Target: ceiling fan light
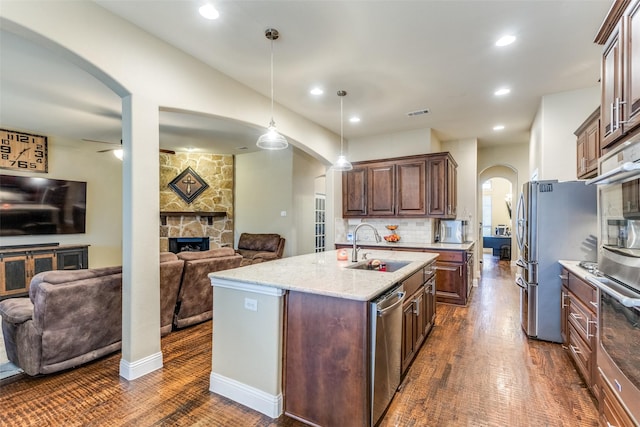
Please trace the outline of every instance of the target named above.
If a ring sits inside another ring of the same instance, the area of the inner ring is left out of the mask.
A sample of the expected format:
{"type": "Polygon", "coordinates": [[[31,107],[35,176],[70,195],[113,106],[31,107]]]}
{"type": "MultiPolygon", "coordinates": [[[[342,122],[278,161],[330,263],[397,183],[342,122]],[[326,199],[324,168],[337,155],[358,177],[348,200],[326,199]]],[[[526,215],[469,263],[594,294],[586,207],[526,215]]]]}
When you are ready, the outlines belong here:
{"type": "Polygon", "coordinates": [[[348,161],[344,155],[339,155],[337,161],[332,165],[332,169],[335,171],[349,171],[353,169],[353,168],[352,164],[348,161]]]}
{"type": "Polygon", "coordinates": [[[113,152],[114,156],[120,160],[123,160],[123,150],[121,149],[115,149],[117,150],[113,150],[113,152]]]}
{"type": "Polygon", "coordinates": [[[259,137],[256,144],[259,148],[269,150],[280,150],[288,148],[288,143],[286,138],[278,132],[273,122],[269,127],[267,132],[259,137]]]}

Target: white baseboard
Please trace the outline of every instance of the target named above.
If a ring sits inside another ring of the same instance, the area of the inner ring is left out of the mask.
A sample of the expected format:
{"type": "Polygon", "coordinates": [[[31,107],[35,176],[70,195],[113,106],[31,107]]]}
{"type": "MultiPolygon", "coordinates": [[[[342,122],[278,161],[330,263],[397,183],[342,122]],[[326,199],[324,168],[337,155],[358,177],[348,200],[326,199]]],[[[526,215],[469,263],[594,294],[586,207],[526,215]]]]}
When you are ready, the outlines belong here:
{"type": "Polygon", "coordinates": [[[128,380],[133,380],[163,367],[163,357],[161,352],[151,355],[139,360],[130,362],[121,358],[120,365],[120,376],[128,380]]]}
{"type": "Polygon", "coordinates": [[[212,372],[210,375],[210,391],[221,395],[270,417],[273,419],[278,418],[283,412],[282,394],[274,395],[265,392],[237,381],[212,372]]]}

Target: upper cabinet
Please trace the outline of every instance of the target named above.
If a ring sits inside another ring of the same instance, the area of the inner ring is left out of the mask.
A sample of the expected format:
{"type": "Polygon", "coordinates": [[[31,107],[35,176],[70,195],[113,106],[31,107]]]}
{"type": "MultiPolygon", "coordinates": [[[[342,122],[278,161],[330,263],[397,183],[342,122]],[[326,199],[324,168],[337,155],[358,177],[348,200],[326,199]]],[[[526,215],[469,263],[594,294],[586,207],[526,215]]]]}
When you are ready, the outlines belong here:
{"type": "Polygon", "coordinates": [[[450,153],[440,153],[430,156],[427,160],[427,170],[428,176],[427,181],[429,184],[427,187],[427,216],[448,219],[446,218],[455,219],[457,211],[457,192],[456,188],[457,182],[457,164],[450,153]]]}
{"type": "Polygon", "coordinates": [[[600,107],[593,112],[575,132],[577,139],[577,178],[584,179],[594,177],[597,173],[598,160],[600,155],[600,107]]]}
{"type": "Polygon", "coordinates": [[[343,217],[422,217],[455,218],[456,206],[456,163],[448,152],[391,159],[352,163],[355,169],[343,173],[343,217]]]}
{"type": "Polygon", "coordinates": [[[605,152],[620,142],[622,137],[636,128],[640,123],[640,1],[636,0],[616,1],[611,9],[596,38],[596,42],[604,45],[602,60],[601,79],[602,96],[601,101],[600,126],[601,148],[605,152]]]}

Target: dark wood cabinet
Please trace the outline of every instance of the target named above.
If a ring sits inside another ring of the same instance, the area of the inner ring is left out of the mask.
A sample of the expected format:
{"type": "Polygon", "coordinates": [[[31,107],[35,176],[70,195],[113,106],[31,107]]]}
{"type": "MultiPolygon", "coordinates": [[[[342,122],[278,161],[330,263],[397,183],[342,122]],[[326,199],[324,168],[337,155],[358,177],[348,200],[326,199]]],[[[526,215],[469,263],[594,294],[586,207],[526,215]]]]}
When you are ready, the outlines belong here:
{"type": "Polygon", "coordinates": [[[6,247],[0,248],[0,299],[13,296],[24,295],[28,292],[31,279],[40,272],[61,269],[72,269],[87,268],[88,258],[88,246],[82,246],[68,245],[64,246],[36,245],[30,245],[26,247],[6,247]]]}
{"type": "Polygon", "coordinates": [[[615,392],[610,385],[600,373],[599,376],[599,385],[600,393],[599,402],[600,424],[602,426],[631,427],[637,427],[637,425],[632,419],[618,399],[615,392]]]}
{"type": "Polygon", "coordinates": [[[312,425],[331,426],[370,426],[371,413],[369,360],[370,356],[369,327],[369,303],[320,295],[292,291],[288,293],[286,305],[284,390],[286,394],[284,410],[286,414],[312,425]]]}
{"type": "Polygon", "coordinates": [[[621,138],[630,132],[640,124],[640,1],[619,0],[615,2],[604,22],[596,38],[596,42],[604,45],[602,57],[601,80],[601,87],[602,95],[601,100],[600,127],[601,147],[605,152],[621,142],[621,138]]]}
{"type": "Polygon", "coordinates": [[[406,295],[403,306],[402,347],[401,354],[402,374],[406,372],[425,340],[434,325],[435,317],[435,290],[434,263],[431,263],[419,271],[403,282],[404,288],[406,295]]]}
{"type": "Polygon", "coordinates": [[[597,173],[598,160],[600,156],[600,110],[598,107],[575,132],[577,139],[577,178],[584,179],[594,177],[597,173]]]}
{"type": "Polygon", "coordinates": [[[422,159],[416,160],[399,161],[396,166],[397,204],[397,215],[402,216],[414,215],[421,216],[426,215],[426,162],[422,159]]]}
{"type": "Polygon", "coordinates": [[[456,184],[456,164],[450,153],[434,153],[424,155],[410,156],[379,161],[353,162],[354,170],[343,173],[343,217],[422,217],[455,218],[457,197],[456,184]]]}
{"type": "Polygon", "coordinates": [[[573,363],[594,395],[598,397],[597,366],[596,356],[598,319],[597,312],[598,301],[596,288],[564,268],[561,276],[563,284],[561,298],[561,329],[565,347],[573,363]]]}
{"type": "Polygon", "coordinates": [[[367,174],[368,172],[366,167],[354,167],[351,171],[343,172],[342,178],[343,186],[343,217],[360,217],[367,216],[367,174]]]}
{"type": "Polygon", "coordinates": [[[427,162],[427,216],[432,217],[448,219],[455,219],[457,211],[457,175],[456,171],[457,165],[452,156],[448,153],[439,153],[428,157],[427,162]]]}
{"type": "Polygon", "coordinates": [[[368,216],[378,217],[383,216],[394,216],[396,213],[395,192],[396,194],[395,173],[395,164],[385,162],[385,163],[369,165],[368,169],[367,192],[367,208],[368,216]]]}

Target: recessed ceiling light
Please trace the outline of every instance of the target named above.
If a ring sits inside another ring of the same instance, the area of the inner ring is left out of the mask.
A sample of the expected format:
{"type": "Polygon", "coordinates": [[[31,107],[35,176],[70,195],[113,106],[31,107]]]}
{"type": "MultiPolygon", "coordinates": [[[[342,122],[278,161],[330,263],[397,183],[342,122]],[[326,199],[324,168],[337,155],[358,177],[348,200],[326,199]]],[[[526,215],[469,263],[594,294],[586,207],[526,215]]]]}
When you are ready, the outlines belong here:
{"type": "Polygon", "coordinates": [[[352,117],[348,120],[352,123],[357,123],[361,121],[359,117],[353,116],[355,117],[352,117]]]}
{"type": "Polygon", "coordinates": [[[214,20],[218,18],[219,16],[219,12],[215,9],[213,5],[206,3],[208,4],[205,4],[199,8],[199,13],[205,18],[210,20],[214,20]]]}
{"type": "Polygon", "coordinates": [[[319,87],[315,87],[310,90],[310,94],[315,95],[321,95],[325,92],[319,87]]]}
{"type": "Polygon", "coordinates": [[[494,93],[495,96],[502,96],[506,95],[510,93],[510,89],[508,88],[503,88],[496,90],[494,93]]]}
{"type": "Polygon", "coordinates": [[[493,130],[498,131],[502,130],[506,127],[503,125],[497,125],[493,127],[493,130]]]}
{"type": "Polygon", "coordinates": [[[516,37],[512,35],[505,35],[496,41],[495,45],[500,47],[505,46],[506,46],[513,43],[516,39],[516,37]]]}

